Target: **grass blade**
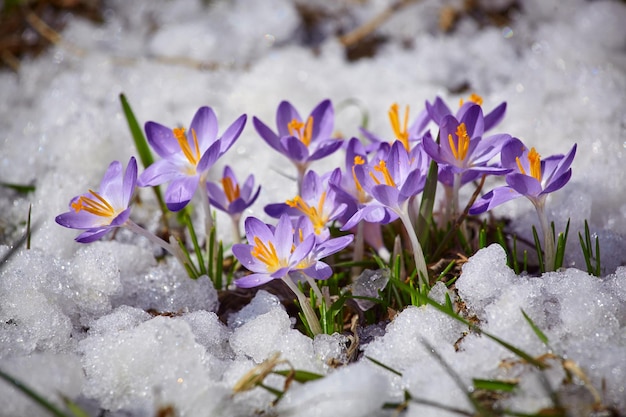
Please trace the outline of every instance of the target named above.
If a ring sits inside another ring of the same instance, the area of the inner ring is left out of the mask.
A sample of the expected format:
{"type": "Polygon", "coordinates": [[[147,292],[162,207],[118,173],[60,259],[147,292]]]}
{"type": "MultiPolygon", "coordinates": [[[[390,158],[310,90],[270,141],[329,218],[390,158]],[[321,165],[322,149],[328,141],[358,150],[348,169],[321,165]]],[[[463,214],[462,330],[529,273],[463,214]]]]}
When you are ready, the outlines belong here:
{"type": "Polygon", "coordinates": [[[537,336],[545,345],[549,345],[549,340],[547,337],[525,312],[522,308],[521,311],[524,317],[537,336]]]}
{"type": "Polygon", "coordinates": [[[52,415],[56,417],[73,417],[65,413],[41,396],[34,391],[18,379],[0,370],[0,378],[21,392],[32,400],[38,404],[52,415]]]}

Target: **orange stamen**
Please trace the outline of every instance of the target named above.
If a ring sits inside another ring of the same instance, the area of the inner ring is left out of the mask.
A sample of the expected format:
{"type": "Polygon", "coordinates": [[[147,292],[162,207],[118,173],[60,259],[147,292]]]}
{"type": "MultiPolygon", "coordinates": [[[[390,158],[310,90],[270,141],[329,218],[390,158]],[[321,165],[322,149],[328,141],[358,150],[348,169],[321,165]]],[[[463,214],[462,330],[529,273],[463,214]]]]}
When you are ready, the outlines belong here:
{"type": "MultiPolygon", "coordinates": [[[[385,160],[381,160],[378,165],[374,166],[374,170],[379,172],[382,173],[386,184],[393,187],[397,187],[387,168],[385,160]]],[[[381,183],[378,179],[374,174],[375,173],[370,172],[370,175],[374,181],[378,184],[382,184],[381,183]]]]}
{"type": "Polygon", "coordinates": [[[78,200],[71,204],[71,206],[77,213],[83,210],[95,215],[103,217],[110,217],[115,216],[116,212],[109,202],[97,193],[91,190],[88,191],[96,198],[91,198],[84,196],[79,197],[78,200]]]}
{"type": "Polygon", "coordinates": [[[194,129],[191,130],[194,146],[194,151],[192,151],[191,147],[187,138],[185,134],[185,128],[174,128],[173,133],[178,142],[179,145],[185,156],[190,164],[195,167],[200,159],[200,153],[199,146],[196,134],[194,129]]]}
{"type": "Polygon", "coordinates": [[[404,119],[401,127],[400,122],[398,103],[393,103],[389,110],[388,114],[392,128],[396,137],[404,146],[407,151],[410,151],[409,142],[408,123],[409,109],[408,104],[405,109],[404,119]]]}
{"type": "MultiPolygon", "coordinates": [[[[540,183],[542,178],[541,167],[541,158],[540,156],[534,147],[532,147],[528,154],[527,159],[528,157],[530,170],[530,176],[536,178],[540,183]]],[[[516,160],[517,165],[520,171],[524,175],[528,175],[524,169],[518,156],[516,160]]]]}
{"type": "Polygon", "coordinates": [[[281,267],[281,263],[278,258],[276,250],[272,242],[269,242],[269,247],[265,245],[263,241],[259,238],[255,236],[254,239],[254,243],[255,245],[251,252],[253,256],[262,262],[267,265],[268,272],[273,272],[281,267]]]}
{"type": "Polygon", "coordinates": [[[238,184],[233,185],[233,180],[229,177],[224,177],[221,181],[223,186],[224,192],[226,196],[229,203],[231,203],[240,197],[240,188],[238,184]]]}
{"type": "Polygon", "coordinates": [[[313,118],[309,117],[306,122],[306,124],[295,119],[294,119],[288,124],[288,128],[290,135],[294,136],[301,140],[308,148],[312,139],[313,122],[313,118]]]}
{"type": "Polygon", "coordinates": [[[448,135],[448,137],[450,148],[456,160],[461,161],[465,160],[469,149],[470,139],[469,135],[467,133],[466,127],[464,123],[460,123],[455,133],[458,139],[456,146],[451,134],[448,135]]]}
{"type": "Polygon", "coordinates": [[[309,218],[313,225],[315,234],[320,234],[325,227],[328,220],[327,216],[324,216],[323,210],[326,194],[326,192],[323,192],[318,203],[317,208],[309,206],[300,196],[296,196],[293,200],[286,200],[286,204],[293,208],[296,208],[309,218]]]}
{"type": "MultiPolygon", "coordinates": [[[[483,102],[483,100],[481,96],[477,94],[473,93],[472,93],[468,99],[470,101],[480,106],[482,106],[483,102]]],[[[464,103],[464,102],[463,98],[461,98],[459,103],[459,107],[461,107],[464,103]]]]}

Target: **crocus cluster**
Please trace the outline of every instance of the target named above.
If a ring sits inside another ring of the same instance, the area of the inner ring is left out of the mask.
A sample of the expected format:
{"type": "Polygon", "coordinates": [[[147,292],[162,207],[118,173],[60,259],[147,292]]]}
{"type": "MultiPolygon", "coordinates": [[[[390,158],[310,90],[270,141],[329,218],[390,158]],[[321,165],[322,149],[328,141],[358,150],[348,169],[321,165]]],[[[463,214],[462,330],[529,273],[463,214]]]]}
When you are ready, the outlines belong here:
{"type": "MultiPolygon", "coordinates": [[[[408,239],[405,246],[413,253],[418,286],[429,283],[429,271],[416,229],[419,197],[426,185],[430,170],[436,167],[437,179],[445,191],[443,203],[446,208],[440,216],[440,224],[450,224],[462,216],[459,199],[460,188],[488,175],[503,176],[507,185],[488,191],[469,208],[469,214],[480,214],[514,198],[525,196],[536,206],[544,236],[547,270],[554,266],[554,237],[546,219],[544,207],[547,195],[569,182],[576,144],[567,154],[541,158],[535,148],[528,149],[520,140],[506,133],[488,134],[503,119],[507,105],[503,102],[485,115],[480,96],[473,95],[466,101],[462,100],[455,112],[438,96],[432,103],[427,101],[411,122],[407,105],[402,117],[397,103],[392,105],[388,113],[391,129],[387,137],[360,128],[366,142],[354,136],[347,140],[333,135],[334,109],[330,100],[322,100],[305,119],[290,102],[282,101],[276,111],[276,132],[254,116],[253,125],[261,139],[295,165],[298,193],[265,207],[266,214],[279,220],[275,226],[254,217],[245,218],[245,243],[240,243],[239,221],[246,209],[255,202],[261,190],[251,174],[240,184],[231,166],[226,166],[219,182],[209,182],[209,170],[232,146],[244,129],[247,116],[241,115],[219,136],[216,113],[209,107],[200,107],[187,129],[180,127],[170,128],[155,122],[145,123],[147,142],[161,158],[138,175],[136,160],[131,158],[124,173],[118,161],[110,165],[97,191],[91,190],[70,200],[70,210],[55,219],[62,226],[84,230],[75,240],[85,243],[99,239],[115,227],[126,227],[147,237],[173,254],[183,263],[189,262],[189,254],[181,253],[181,243],[162,241],[129,220],[135,186],[152,187],[167,183],[165,202],[170,211],[180,211],[197,195],[206,211],[207,224],[212,220],[211,206],[230,215],[234,226],[232,253],[250,273],[235,280],[235,284],[244,288],[258,286],[278,278],[293,290],[304,309],[305,298],[295,283],[300,280],[308,282],[321,300],[323,296],[314,282],[332,276],[332,267],[322,260],[353,245],[354,253],[362,255],[365,241],[381,256],[386,250],[381,239],[381,225],[400,220],[408,239]],[[325,172],[310,170],[311,164],[341,149],[345,150],[345,165],[325,172]]],[[[312,311],[304,311],[308,319],[313,320],[312,311]]],[[[211,228],[207,226],[205,240],[211,228]]]]}

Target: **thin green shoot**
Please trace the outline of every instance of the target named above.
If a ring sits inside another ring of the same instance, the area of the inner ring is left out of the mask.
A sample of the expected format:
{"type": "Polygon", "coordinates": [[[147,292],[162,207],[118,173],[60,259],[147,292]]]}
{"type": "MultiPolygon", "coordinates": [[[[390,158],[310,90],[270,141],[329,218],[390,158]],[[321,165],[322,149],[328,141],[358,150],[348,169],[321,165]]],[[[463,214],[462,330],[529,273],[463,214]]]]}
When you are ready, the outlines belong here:
{"type": "MultiPolygon", "coordinates": [[[[562,267],[563,263],[566,246],[569,230],[570,224],[570,220],[569,218],[564,232],[559,233],[556,244],[555,262],[554,266],[554,270],[557,270],[562,267]]],[[[554,222],[552,222],[551,225],[553,232],[553,236],[555,236],[554,229],[555,229],[554,222]]]]}
{"type": "Polygon", "coordinates": [[[513,392],[519,383],[515,382],[497,380],[479,379],[473,378],[473,385],[475,390],[499,391],[502,392],[513,392]]]}
{"type": "Polygon", "coordinates": [[[186,226],[193,244],[194,251],[198,260],[199,270],[199,275],[191,278],[197,279],[199,276],[207,274],[207,272],[202,254],[202,249],[199,244],[193,223],[186,208],[180,212],[179,218],[181,223],[186,226]]]}
{"type": "Polygon", "coordinates": [[[540,270],[541,274],[545,273],[546,269],[544,263],[542,247],[539,238],[537,231],[534,225],[533,224],[532,229],[533,237],[536,251],[540,270]]]}
{"type": "Polygon", "coordinates": [[[528,323],[538,338],[544,345],[548,346],[549,344],[549,340],[548,338],[543,332],[533,321],[522,308],[521,311],[525,319],[528,323]]]}
{"type": "Polygon", "coordinates": [[[27,194],[36,190],[36,186],[34,185],[15,184],[15,183],[0,182],[0,186],[1,186],[12,189],[17,192],[23,194],[27,194]]]}
{"type": "Polygon", "coordinates": [[[58,408],[58,407],[51,403],[33,390],[20,380],[0,370],[0,379],[4,380],[8,384],[13,387],[38,404],[53,416],[58,417],[77,417],[75,414],[68,414],[58,408]]]}
{"type": "Polygon", "coordinates": [[[585,220],[584,240],[581,233],[579,231],[579,238],[580,244],[585,260],[587,271],[589,274],[600,277],[601,273],[600,246],[598,236],[595,237],[595,253],[594,253],[591,235],[587,220],[585,220]],[[591,262],[595,259],[595,265],[591,262]]]}
{"type": "Polygon", "coordinates": [[[29,204],[29,207],[27,219],[26,238],[26,248],[28,251],[31,247],[31,220],[32,208],[32,204],[29,204]]]}

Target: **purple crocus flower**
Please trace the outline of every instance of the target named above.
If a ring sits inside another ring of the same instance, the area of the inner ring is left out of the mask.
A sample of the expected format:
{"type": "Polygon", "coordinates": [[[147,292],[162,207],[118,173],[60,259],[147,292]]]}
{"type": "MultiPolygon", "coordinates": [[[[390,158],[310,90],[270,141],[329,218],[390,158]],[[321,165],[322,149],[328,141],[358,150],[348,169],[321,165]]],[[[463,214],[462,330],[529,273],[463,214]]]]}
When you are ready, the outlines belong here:
{"type": "Polygon", "coordinates": [[[422,249],[408,214],[408,200],[422,191],[426,182],[425,168],[426,164],[422,159],[426,157],[421,147],[417,147],[409,153],[400,141],[395,141],[388,153],[381,152],[370,164],[357,164],[354,168],[356,179],[363,189],[373,197],[378,203],[372,202],[358,210],[354,216],[343,226],[342,230],[350,229],[362,220],[384,224],[400,218],[411,242],[416,268],[418,272],[418,286],[428,282],[428,272],[422,249]]]}
{"type": "Polygon", "coordinates": [[[354,168],[355,180],[362,189],[376,200],[369,203],[360,208],[350,220],[343,226],[342,230],[350,229],[362,220],[384,224],[388,223],[398,218],[399,212],[403,211],[406,202],[410,197],[418,194],[423,190],[426,178],[424,174],[422,157],[424,157],[419,148],[409,154],[400,141],[396,141],[387,152],[380,152],[369,164],[357,159],[354,168]]]}
{"type": "Polygon", "coordinates": [[[542,159],[534,148],[528,149],[518,138],[512,138],[503,148],[501,154],[502,166],[512,171],[504,177],[508,185],[496,188],[483,196],[470,208],[470,214],[480,214],[508,201],[523,196],[527,197],[536,206],[543,206],[547,195],[563,187],[569,180],[571,176],[571,165],[576,152],[576,145],[565,155],[555,155],[542,159]]]}
{"type": "Polygon", "coordinates": [[[484,128],[484,119],[480,105],[471,105],[459,120],[451,115],[444,116],[440,122],[440,144],[437,144],[429,133],[423,137],[424,151],[440,165],[449,166],[451,171],[456,174],[462,174],[469,171],[476,171],[482,174],[500,174],[509,171],[505,168],[495,167],[486,165],[490,160],[499,153],[502,147],[512,136],[505,134],[499,134],[483,138],[484,128]]]}
{"type": "MultiPolygon", "coordinates": [[[[298,268],[290,273],[296,279],[300,273],[304,274],[308,277],[318,280],[324,280],[329,278],[332,274],[332,270],[329,265],[320,260],[345,249],[353,241],[354,235],[346,235],[335,238],[331,238],[316,244],[306,257],[298,263],[298,268]]],[[[306,216],[301,216],[296,222],[294,237],[296,247],[305,241],[307,237],[314,234],[314,226],[306,216]]]]}
{"type": "Polygon", "coordinates": [[[535,206],[544,236],[545,270],[554,270],[555,246],[554,235],[545,214],[545,202],[548,194],[561,189],[571,178],[571,167],[576,151],[576,143],[566,155],[553,155],[542,160],[533,146],[529,151],[519,139],[513,138],[503,147],[501,155],[502,165],[513,170],[505,177],[508,186],[498,187],[486,194],[474,204],[470,210],[470,214],[480,214],[510,200],[523,196],[529,199],[535,206]]]}
{"type": "Polygon", "coordinates": [[[261,187],[254,190],[254,176],[250,174],[241,187],[233,171],[229,166],[225,166],[222,179],[220,180],[221,188],[218,184],[211,182],[207,182],[207,190],[210,203],[216,208],[227,213],[231,216],[240,216],[243,211],[254,203],[259,195],[261,187]]]}
{"type": "Polygon", "coordinates": [[[291,280],[288,276],[289,272],[298,268],[299,263],[309,255],[315,244],[315,236],[311,234],[304,237],[298,245],[294,245],[294,229],[289,216],[285,214],[281,216],[275,229],[254,217],[248,217],[245,222],[245,231],[248,244],[235,244],[232,248],[233,253],[243,266],[254,273],[235,280],[235,285],[244,288],[249,288],[261,285],[275,279],[291,280]]]}
{"type": "Polygon", "coordinates": [[[291,160],[295,165],[298,171],[298,178],[299,190],[301,190],[300,183],[310,163],[331,154],[341,147],[342,141],[331,137],[334,124],[334,111],[331,101],[327,99],[318,104],[307,118],[303,119],[293,105],[287,101],[282,101],[278,107],[276,116],[277,134],[255,116],[252,122],[259,135],[273,148],[291,160]]]}
{"type": "Polygon", "coordinates": [[[209,107],[200,107],[196,113],[190,125],[189,132],[182,128],[171,129],[155,122],[146,122],[145,129],[148,142],[162,159],[153,163],[141,174],[138,180],[138,186],[154,186],[169,182],[164,198],[169,210],[176,211],[180,210],[186,206],[194,195],[199,183],[204,187],[209,169],[233,144],[240,135],[246,122],[246,115],[242,115],[226,129],[222,136],[218,137],[218,123],[214,111],[209,107]]]}
{"type": "Polygon", "coordinates": [[[129,206],[137,180],[137,164],[135,158],[131,157],[124,174],[120,161],[115,161],[110,164],[102,180],[98,191],[89,190],[89,192],[73,198],[69,205],[71,210],[56,217],[55,221],[63,227],[84,230],[75,240],[82,243],[88,243],[99,239],[114,228],[122,226],[129,220],[130,210],[129,206]]]}
{"type": "MultiPolygon", "coordinates": [[[[482,106],[483,98],[476,94],[472,94],[467,101],[461,99],[460,102],[459,108],[456,113],[453,113],[445,102],[438,96],[433,103],[426,101],[426,109],[430,117],[437,125],[441,126],[441,123],[444,117],[450,115],[455,115],[456,119],[458,120],[462,119],[465,113],[474,105],[482,106]]],[[[484,131],[487,131],[496,126],[504,117],[506,110],[506,102],[503,102],[495,108],[484,117],[484,131]]]]}
{"type": "Polygon", "coordinates": [[[459,207],[458,196],[460,187],[482,175],[504,175],[509,169],[487,164],[500,152],[502,146],[512,137],[507,134],[499,134],[483,138],[485,120],[480,105],[472,104],[466,105],[460,121],[454,115],[446,115],[440,120],[439,145],[428,132],[422,139],[424,150],[429,156],[439,164],[440,172],[439,180],[447,187],[446,191],[451,201],[446,212],[447,220],[459,213],[459,207]]]}
{"type": "Polygon", "coordinates": [[[321,176],[312,170],[307,172],[302,183],[302,189],[301,194],[283,203],[266,205],[265,210],[268,215],[277,218],[284,214],[288,214],[293,217],[306,216],[312,223],[314,232],[318,241],[325,241],[329,236],[328,224],[337,219],[343,214],[346,209],[346,205],[336,199],[336,193],[335,189],[330,187],[329,183],[337,180],[341,173],[339,167],[330,173],[321,176]]]}

